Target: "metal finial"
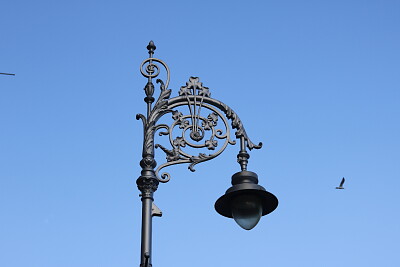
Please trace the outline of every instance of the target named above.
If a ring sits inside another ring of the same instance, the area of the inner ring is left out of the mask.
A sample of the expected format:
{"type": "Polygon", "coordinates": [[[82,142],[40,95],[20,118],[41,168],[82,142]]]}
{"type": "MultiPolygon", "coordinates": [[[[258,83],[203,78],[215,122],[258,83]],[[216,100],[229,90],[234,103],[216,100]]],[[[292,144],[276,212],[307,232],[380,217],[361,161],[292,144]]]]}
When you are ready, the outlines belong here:
{"type": "Polygon", "coordinates": [[[156,50],[156,47],[153,41],[152,40],[149,42],[149,46],[148,44],[147,48],[149,51],[150,56],[151,58],[154,53],[154,50],[156,50]]]}

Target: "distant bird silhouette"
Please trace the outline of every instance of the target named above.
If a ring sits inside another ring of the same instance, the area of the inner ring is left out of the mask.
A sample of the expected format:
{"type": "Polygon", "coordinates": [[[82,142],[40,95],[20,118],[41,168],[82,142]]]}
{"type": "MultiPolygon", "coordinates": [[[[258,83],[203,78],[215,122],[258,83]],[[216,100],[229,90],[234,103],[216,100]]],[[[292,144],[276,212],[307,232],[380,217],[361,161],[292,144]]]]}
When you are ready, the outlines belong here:
{"type": "Polygon", "coordinates": [[[0,73],[0,74],[5,75],[10,75],[15,76],[15,74],[9,73],[0,73]]]}
{"type": "Polygon", "coordinates": [[[345,178],[343,177],[338,188],[337,186],[336,189],[344,189],[343,185],[345,181],[345,178]]]}

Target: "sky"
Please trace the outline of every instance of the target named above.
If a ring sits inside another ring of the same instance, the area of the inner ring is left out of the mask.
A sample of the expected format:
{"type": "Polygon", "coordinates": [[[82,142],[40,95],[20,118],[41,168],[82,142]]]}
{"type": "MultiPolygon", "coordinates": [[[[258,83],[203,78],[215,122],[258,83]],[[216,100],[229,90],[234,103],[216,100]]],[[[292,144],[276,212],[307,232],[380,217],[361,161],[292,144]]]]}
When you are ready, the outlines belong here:
{"type": "MultiPolygon", "coordinates": [[[[252,150],[248,168],[258,174],[260,184],[279,198],[279,207],[272,213],[263,217],[254,229],[245,232],[232,220],[215,213],[214,203],[230,185],[230,177],[240,169],[236,161],[238,146],[230,146],[214,160],[197,165],[194,174],[183,164],[166,169],[172,176],[170,182],[160,185],[154,196],[156,205],[163,211],[163,217],[153,219],[153,266],[199,266],[353,267],[400,266],[399,246],[400,234],[399,192],[400,182],[400,91],[400,2],[390,0],[282,1],[75,1],[2,1],[0,11],[0,72],[16,73],[15,77],[0,75],[0,265],[7,267],[107,267],[139,266],[141,206],[136,180],[140,173],[142,138],[142,123],[134,118],[136,114],[146,112],[143,89],[147,81],[140,73],[139,66],[148,56],[146,46],[151,39],[157,45],[155,56],[167,63],[171,71],[170,88],[174,97],[191,76],[197,76],[210,90],[211,96],[229,105],[240,117],[251,140],[265,144],[261,150],[252,150]],[[342,177],[346,177],[345,190],[336,190],[342,177]]],[[[156,150],[158,164],[166,160],[161,150],[156,150]]],[[[169,146],[161,136],[155,142],[169,146]]]]}

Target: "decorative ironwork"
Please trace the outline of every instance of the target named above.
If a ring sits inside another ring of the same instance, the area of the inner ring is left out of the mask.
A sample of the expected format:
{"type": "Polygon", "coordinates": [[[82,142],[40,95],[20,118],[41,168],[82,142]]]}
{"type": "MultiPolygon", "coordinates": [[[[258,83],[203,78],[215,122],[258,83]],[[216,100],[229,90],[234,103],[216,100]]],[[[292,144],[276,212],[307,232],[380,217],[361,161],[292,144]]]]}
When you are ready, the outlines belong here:
{"type": "Polygon", "coordinates": [[[166,63],[159,59],[153,57],[155,46],[151,41],[148,47],[150,57],[142,62],[140,69],[142,75],[149,79],[144,89],[146,96],[145,101],[148,105],[147,117],[141,114],[137,114],[137,118],[142,120],[144,129],[143,158],[154,158],[154,149],[159,147],[166,155],[166,162],[158,166],[153,173],[159,182],[168,182],[171,177],[169,173],[165,172],[159,175],[160,170],[171,165],[189,163],[188,169],[195,172],[195,165],[215,158],[225,150],[228,144],[234,145],[236,141],[231,139],[231,129],[236,129],[235,137],[241,140],[241,149],[237,160],[245,170],[249,156],[245,149],[260,149],[263,143],[255,144],[250,140],[238,115],[228,106],[222,102],[212,98],[209,88],[204,86],[198,77],[190,77],[186,85],[181,87],[177,97],[171,98],[171,91],[168,87],[170,78],[170,72],[166,63]],[[166,72],[166,80],[165,84],[160,78],[156,80],[160,88],[160,95],[153,105],[154,86],[152,80],[160,75],[162,67],[166,72]],[[154,144],[155,131],[159,131],[160,136],[165,135],[169,136],[170,147],[165,147],[160,144],[154,144]],[[170,112],[173,121],[171,125],[163,124],[157,124],[159,119],[170,112]],[[184,115],[180,109],[184,106],[188,106],[188,114],[184,115]],[[192,153],[196,149],[202,149],[202,152],[192,153]],[[177,129],[181,132],[177,135],[177,129]]]}
{"type": "MultiPolygon", "coordinates": [[[[167,162],[160,165],[155,172],[157,177],[160,170],[168,166],[185,163],[189,163],[189,170],[195,171],[194,166],[199,163],[209,160],[216,157],[224,151],[228,144],[235,144],[235,140],[231,140],[230,133],[230,127],[227,119],[214,107],[210,105],[201,103],[204,101],[200,100],[197,105],[189,108],[192,111],[190,115],[184,115],[179,111],[174,109],[172,112],[172,119],[175,121],[170,125],[159,125],[159,129],[164,127],[165,131],[160,131],[159,135],[168,135],[170,144],[173,149],[168,149],[159,144],[154,145],[157,148],[161,148],[166,154],[166,158],[167,162]],[[199,153],[195,155],[185,151],[185,148],[201,149],[214,153],[199,153]],[[201,107],[211,111],[205,118],[199,112],[194,113],[195,109],[199,110],[201,107]],[[223,129],[217,129],[218,122],[222,122],[223,129]],[[174,134],[175,128],[179,129],[178,134],[174,134]],[[221,139],[221,144],[217,141],[221,139]]],[[[163,173],[159,179],[160,182],[167,182],[171,176],[167,173],[163,173]]],[[[191,100],[182,102],[171,107],[171,109],[179,106],[190,105],[191,100]]]]}

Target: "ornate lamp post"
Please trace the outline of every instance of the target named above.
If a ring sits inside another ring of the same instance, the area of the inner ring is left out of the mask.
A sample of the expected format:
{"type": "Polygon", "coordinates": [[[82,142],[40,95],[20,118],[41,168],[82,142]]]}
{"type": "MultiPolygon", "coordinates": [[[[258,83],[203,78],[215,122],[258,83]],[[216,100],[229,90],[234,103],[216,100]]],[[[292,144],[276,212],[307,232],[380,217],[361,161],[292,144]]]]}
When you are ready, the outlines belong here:
{"type": "Polygon", "coordinates": [[[275,210],[278,204],[277,198],[258,184],[258,177],[256,173],[247,170],[249,155],[247,150],[260,149],[263,143],[255,144],[250,140],[238,115],[228,106],[222,102],[212,98],[209,89],[200,82],[198,77],[190,77],[186,85],[181,87],[178,96],[170,98],[171,92],[168,88],[170,76],[169,67],[161,60],[153,57],[156,47],[151,40],[147,48],[150,57],[143,61],[140,67],[141,74],[148,79],[144,89],[146,96],[144,100],[147,104],[147,115],[138,114],[135,118],[143,120],[144,136],[142,158],[139,164],[142,168],[141,175],[137,180],[138,188],[141,192],[142,208],[141,258],[141,267],[151,266],[152,216],[161,216],[161,213],[155,205],[153,196],[160,182],[165,183],[171,179],[170,174],[165,172],[160,175],[160,170],[171,165],[187,163],[190,170],[194,171],[195,165],[215,158],[223,152],[228,144],[232,145],[236,144],[236,140],[231,140],[231,128],[236,130],[235,135],[240,144],[240,150],[237,156],[237,160],[242,170],[232,175],[232,186],[215,202],[215,208],[218,213],[229,218],[233,218],[243,229],[250,230],[257,224],[261,217],[275,210]],[[160,88],[160,94],[157,100],[153,97],[155,89],[153,81],[160,73],[163,68],[166,72],[166,81],[157,78],[156,82],[160,88]],[[155,132],[169,137],[170,149],[155,143],[155,132]],[[154,158],[156,148],[162,150],[166,155],[166,162],[158,166],[154,158]],[[159,119],[167,114],[171,115],[173,121],[171,125],[163,124],[158,124],[159,119]],[[184,115],[180,110],[184,106],[188,107],[188,115],[184,115]],[[186,149],[203,151],[194,156],[186,149]],[[223,128],[219,130],[218,122],[223,128]],[[202,115],[205,111],[209,113],[202,115]]]}

